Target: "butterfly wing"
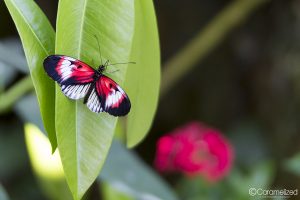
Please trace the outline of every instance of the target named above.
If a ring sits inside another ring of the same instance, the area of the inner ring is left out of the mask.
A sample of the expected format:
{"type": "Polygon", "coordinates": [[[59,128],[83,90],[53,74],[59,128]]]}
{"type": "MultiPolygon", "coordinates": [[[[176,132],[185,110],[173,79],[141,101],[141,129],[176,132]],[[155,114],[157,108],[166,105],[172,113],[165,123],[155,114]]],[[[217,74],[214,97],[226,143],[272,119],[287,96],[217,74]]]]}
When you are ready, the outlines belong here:
{"type": "Polygon", "coordinates": [[[85,104],[86,102],[87,107],[93,112],[100,113],[98,112],[103,112],[103,108],[102,110],[100,99],[96,91],[96,88],[94,84],[92,87],[93,89],[90,90],[90,94],[86,96],[86,98],[84,102],[85,104]]]}
{"type": "Polygon", "coordinates": [[[129,113],[131,106],[130,100],[129,99],[127,95],[121,87],[115,82],[111,79],[104,75],[101,75],[99,79],[95,82],[95,90],[91,93],[90,97],[87,102],[87,107],[88,105],[89,109],[95,112],[94,110],[97,110],[99,112],[107,112],[112,115],[115,116],[123,116],[129,113]]]}
{"type": "Polygon", "coordinates": [[[54,80],[60,84],[62,92],[68,97],[72,99],[79,99],[84,97],[88,92],[94,80],[95,70],[85,63],[76,59],[67,56],[61,55],[50,55],[45,59],[43,64],[45,70],[50,77],[54,80]]]}

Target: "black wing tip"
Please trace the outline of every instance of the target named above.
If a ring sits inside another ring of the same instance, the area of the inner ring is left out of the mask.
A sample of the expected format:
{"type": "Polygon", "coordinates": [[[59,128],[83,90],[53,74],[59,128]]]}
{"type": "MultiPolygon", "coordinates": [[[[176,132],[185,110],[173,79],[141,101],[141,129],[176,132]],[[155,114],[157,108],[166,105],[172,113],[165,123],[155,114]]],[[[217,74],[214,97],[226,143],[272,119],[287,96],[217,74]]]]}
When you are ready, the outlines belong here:
{"type": "Polygon", "coordinates": [[[61,60],[61,55],[51,55],[47,56],[44,60],[44,64],[47,64],[47,62],[57,60],[57,62],[60,58],[61,60]]]}
{"type": "Polygon", "coordinates": [[[47,56],[44,60],[43,65],[46,72],[53,80],[57,81],[59,78],[59,76],[56,71],[56,67],[58,63],[61,58],[61,56],[55,55],[51,55],[47,56]]]}
{"type": "Polygon", "coordinates": [[[118,108],[111,108],[107,110],[108,113],[116,117],[117,117],[121,116],[119,117],[125,116],[130,112],[131,106],[130,100],[127,98],[126,100],[122,102],[118,108]]]}

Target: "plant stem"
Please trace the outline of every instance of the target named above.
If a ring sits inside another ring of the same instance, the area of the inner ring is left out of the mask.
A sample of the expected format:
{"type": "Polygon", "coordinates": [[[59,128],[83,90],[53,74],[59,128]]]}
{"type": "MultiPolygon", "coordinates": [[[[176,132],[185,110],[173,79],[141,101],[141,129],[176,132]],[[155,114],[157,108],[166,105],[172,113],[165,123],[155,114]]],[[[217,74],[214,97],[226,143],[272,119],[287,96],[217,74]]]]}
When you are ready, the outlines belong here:
{"type": "Polygon", "coordinates": [[[178,80],[184,76],[195,67],[197,63],[198,63],[218,45],[232,29],[241,24],[245,21],[247,17],[251,14],[253,10],[260,6],[269,1],[270,0],[235,0],[222,11],[202,30],[180,51],[172,58],[164,64],[162,75],[161,92],[162,97],[178,80]]]}
{"type": "Polygon", "coordinates": [[[4,93],[0,95],[0,113],[1,113],[8,111],[10,107],[11,108],[16,101],[25,94],[33,89],[33,84],[30,76],[26,76],[26,77],[22,79],[13,86],[7,91],[4,93]]]}

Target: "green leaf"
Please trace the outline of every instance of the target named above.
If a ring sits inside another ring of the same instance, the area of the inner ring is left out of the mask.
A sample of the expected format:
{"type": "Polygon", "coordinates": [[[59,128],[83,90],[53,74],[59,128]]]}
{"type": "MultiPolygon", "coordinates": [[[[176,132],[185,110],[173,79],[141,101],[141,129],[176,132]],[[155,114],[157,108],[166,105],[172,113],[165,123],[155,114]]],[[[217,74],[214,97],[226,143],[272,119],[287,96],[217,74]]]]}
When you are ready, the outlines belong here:
{"type": "MultiPolygon", "coordinates": [[[[101,52],[103,61],[109,59],[112,63],[128,61],[131,48],[134,26],[134,2],[131,0],[60,0],[58,11],[57,24],[56,53],[71,56],[81,60],[89,64],[97,63],[99,65],[101,61],[96,39],[94,35],[98,37],[101,47],[101,52]]],[[[82,101],[73,101],[64,96],[58,85],[56,88],[56,126],[58,145],[67,181],[75,199],[80,199],[96,178],[104,162],[111,144],[116,123],[118,119],[105,113],[96,114],[90,111],[82,101]]],[[[125,77],[127,66],[118,66],[114,65],[109,67],[108,71],[120,70],[116,73],[106,74],[118,82],[121,86],[125,77]]]]}
{"type": "Polygon", "coordinates": [[[23,97],[18,101],[16,103],[14,106],[14,110],[18,115],[23,122],[26,123],[32,123],[38,126],[43,132],[45,131],[44,128],[41,117],[38,105],[37,98],[35,94],[29,94],[23,97]]]}
{"type": "Polygon", "coordinates": [[[21,42],[15,38],[7,38],[9,39],[4,39],[0,41],[0,60],[9,66],[11,66],[8,68],[13,68],[18,69],[20,72],[27,73],[25,74],[29,73],[28,65],[27,65],[25,57],[21,49],[21,42]],[[15,58],[13,59],[6,59],[8,58],[15,58]]]}
{"type": "Polygon", "coordinates": [[[133,151],[128,150],[119,142],[115,140],[112,145],[112,147],[102,171],[99,176],[99,180],[106,182],[109,184],[116,190],[134,198],[135,199],[160,200],[174,200],[178,199],[174,193],[168,185],[152,170],[144,163],[143,163],[133,151]]]}
{"type": "Polygon", "coordinates": [[[296,175],[300,176],[300,153],[299,153],[295,154],[295,155],[284,162],[284,168],[288,171],[296,175]]]}
{"type": "Polygon", "coordinates": [[[207,180],[200,176],[196,176],[194,177],[185,177],[179,180],[176,185],[176,190],[180,196],[181,199],[188,200],[197,200],[201,199],[218,200],[220,199],[224,200],[239,199],[244,199],[242,198],[236,198],[226,183],[225,180],[213,183],[207,181],[207,180]]]}
{"type": "Polygon", "coordinates": [[[22,42],[30,72],[37,95],[43,122],[52,146],[53,152],[56,148],[57,144],[56,140],[54,119],[55,115],[54,110],[55,102],[54,83],[46,74],[43,67],[43,61],[46,56],[54,52],[54,31],[46,17],[33,0],[5,0],[6,5],[13,19],[19,33],[22,42]]]}
{"type": "Polygon", "coordinates": [[[229,184],[234,190],[237,194],[245,198],[245,197],[249,197],[249,191],[247,191],[251,188],[260,188],[267,189],[271,184],[273,180],[274,176],[275,169],[274,166],[274,162],[270,161],[264,161],[262,162],[254,165],[250,167],[250,171],[247,173],[242,173],[241,170],[237,169],[237,168],[232,170],[230,175],[228,178],[228,182],[229,184]]]}
{"type": "Polygon", "coordinates": [[[60,179],[64,177],[64,173],[61,164],[58,150],[53,154],[51,154],[51,150],[50,145],[41,131],[38,127],[32,124],[28,123],[26,123],[24,128],[25,132],[25,136],[27,148],[32,166],[36,174],[37,174],[41,177],[52,179],[60,179]]]}
{"type": "Polygon", "coordinates": [[[100,188],[102,192],[102,195],[103,199],[116,200],[134,200],[134,199],[121,192],[120,192],[117,190],[116,190],[108,184],[104,183],[101,183],[100,188]]]}
{"type": "Polygon", "coordinates": [[[21,48],[21,43],[15,39],[14,38],[10,38],[8,39],[4,39],[0,41],[0,93],[2,92],[4,88],[14,81],[14,79],[17,75],[18,71],[20,71],[25,73],[29,72],[25,58],[25,57],[20,50],[21,48]],[[13,59],[7,59],[9,58],[15,58],[13,59]]]}
{"type": "Polygon", "coordinates": [[[125,84],[125,88],[126,88],[132,103],[132,107],[127,121],[127,147],[133,147],[142,140],[150,129],[157,105],[159,92],[160,78],[160,56],[158,32],[157,27],[155,13],[152,0],[135,0],[135,30],[133,44],[130,61],[134,61],[137,63],[128,67],[125,84]]]}
{"type": "Polygon", "coordinates": [[[0,94],[3,90],[3,89],[13,81],[17,74],[17,70],[11,67],[8,67],[7,64],[6,64],[1,61],[0,62],[0,94]]]}
{"type": "Polygon", "coordinates": [[[57,150],[53,155],[51,151],[51,146],[49,142],[42,132],[35,125],[31,124],[25,124],[25,137],[27,149],[30,159],[33,170],[37,177],[39,182],[39,185],[45,194],[49,199],[62,200],[73,199],[67,185],[64,174],[60,159],[59,153],[57,150]]]}
{"type": "Polygon", "coordinates": [[[9,200],[9,198],[5,190],[1,184],[0,185],[0,200],[9,200]]]}
{"type": "Polygon", "coordinates": [[[275,170],[274,163],[271,161],[265,161],[253,167],[252,172],[249,178],[249,185],[251,185],[255,187],[265,188],[269,187],[272,182],[274,178],[274,174],[275,170]]]}

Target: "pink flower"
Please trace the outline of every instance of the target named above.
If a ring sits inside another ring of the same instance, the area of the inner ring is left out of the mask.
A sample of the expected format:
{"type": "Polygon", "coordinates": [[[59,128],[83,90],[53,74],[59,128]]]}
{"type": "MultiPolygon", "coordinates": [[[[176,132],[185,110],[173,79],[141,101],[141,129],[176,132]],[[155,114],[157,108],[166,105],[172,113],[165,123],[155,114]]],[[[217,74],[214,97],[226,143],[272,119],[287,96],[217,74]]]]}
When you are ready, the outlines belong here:
{"type": "Polygon", "coordinates": [[[218,130],[208,127],[201,123],[197,122],[191,122],[184,126],[175,130],[172,132],[161,137],[157,143],[157,150],[154,164],[157,169],[162,172],[182,172],[188,175],[200,175],[213,182],[222,179],[229,171],[233,161],[233,151],[230,144],[222,135],[218,130]]]}

